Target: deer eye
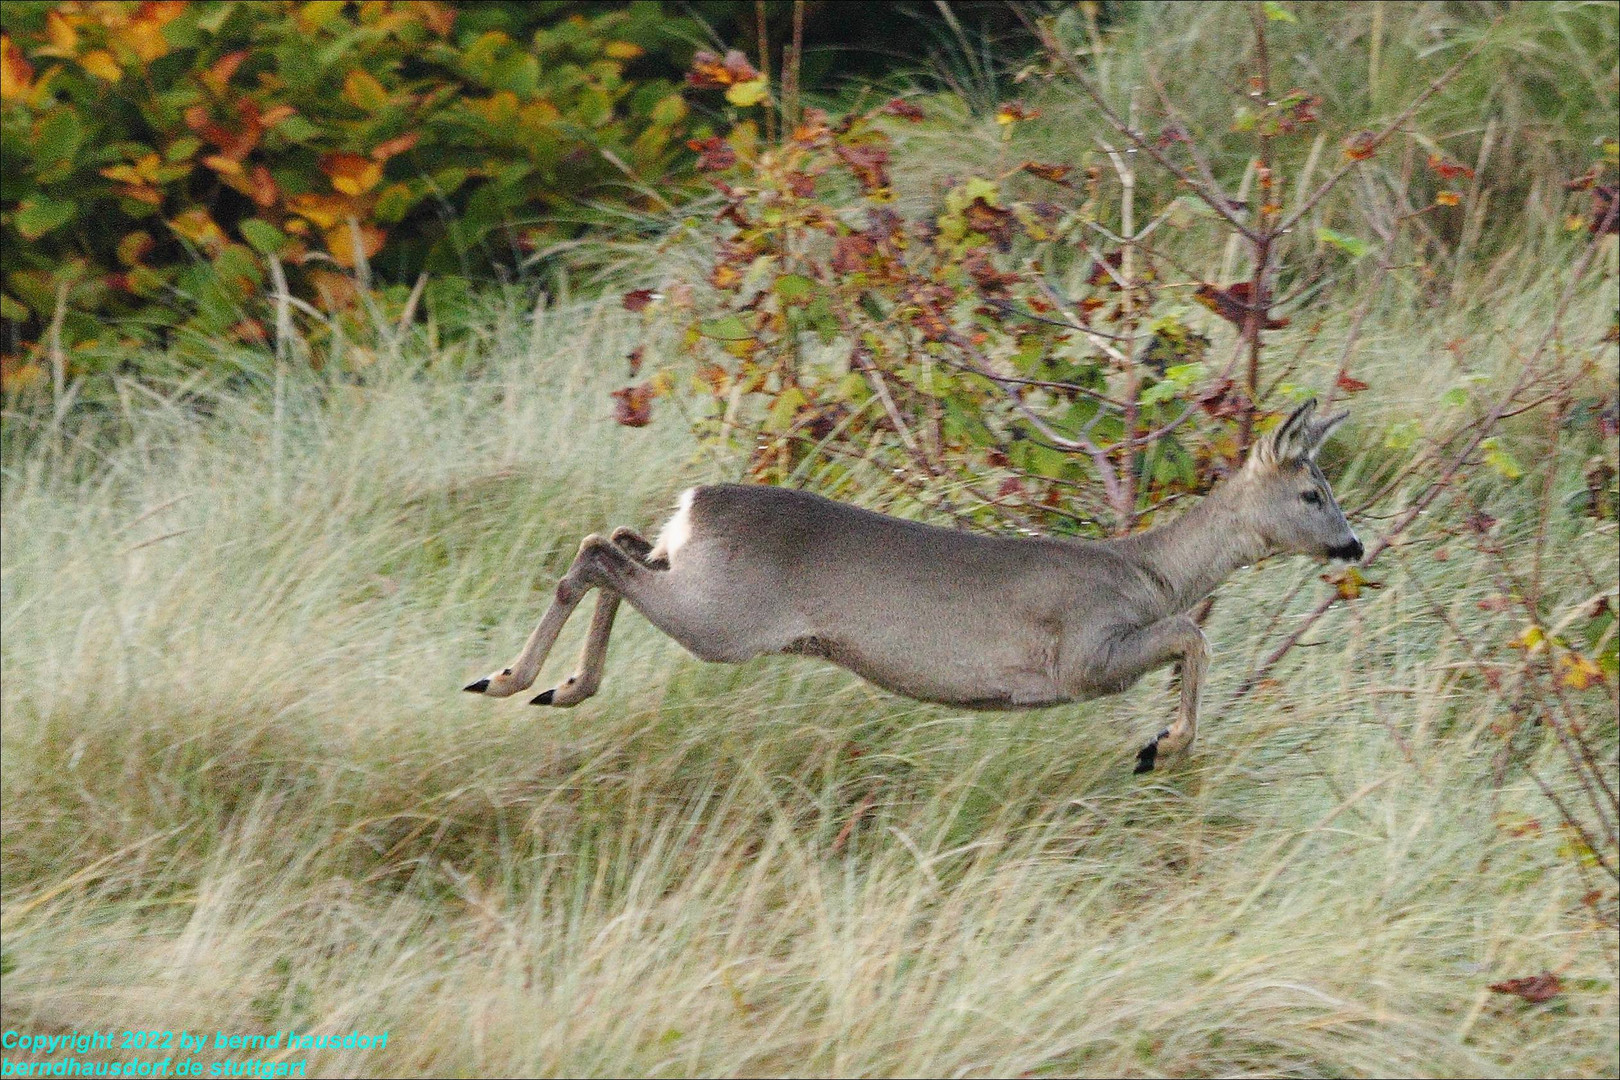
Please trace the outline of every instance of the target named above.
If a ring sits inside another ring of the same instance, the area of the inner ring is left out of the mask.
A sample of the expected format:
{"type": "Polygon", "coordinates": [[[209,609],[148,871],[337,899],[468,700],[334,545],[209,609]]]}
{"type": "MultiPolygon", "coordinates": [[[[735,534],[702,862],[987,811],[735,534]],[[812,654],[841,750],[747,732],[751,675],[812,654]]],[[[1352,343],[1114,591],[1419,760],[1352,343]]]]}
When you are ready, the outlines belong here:
{"type": "Polygon", "coordinates": [[[1302,493],[1301,497],[1304,502],[1310,505],[1317,506],[1321,505],[1323,500],[1321,495],[1315,488],[1302,493]]]}

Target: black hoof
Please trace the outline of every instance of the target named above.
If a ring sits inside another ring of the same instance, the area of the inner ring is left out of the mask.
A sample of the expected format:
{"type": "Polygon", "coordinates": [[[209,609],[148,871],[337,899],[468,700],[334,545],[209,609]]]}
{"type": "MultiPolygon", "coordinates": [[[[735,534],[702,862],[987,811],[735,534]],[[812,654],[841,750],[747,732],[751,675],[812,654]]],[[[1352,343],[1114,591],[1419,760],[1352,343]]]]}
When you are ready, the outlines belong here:
{"type": "Polygon", "coordinates": [[[555,693],[555,689],[548,689],[537,696],[529,703],[532,705],[547,705],[551,704],[555,693]]]}
{"type": "Polygon", "coordinates": [[[468,685],[463,688],[465,692],[476,693],[482,693],[486,691],[489,685],[489,679],[485,678],[477,681],[468,685]]]}
{"type": "Polygon", "coordinates": [[[1148,744],[1140,750],[1137,756],[1137,763],[1132,774],[1140,774],[1150,772],[1154,769],[1157,752],[1157,741],[1148,744]]]}

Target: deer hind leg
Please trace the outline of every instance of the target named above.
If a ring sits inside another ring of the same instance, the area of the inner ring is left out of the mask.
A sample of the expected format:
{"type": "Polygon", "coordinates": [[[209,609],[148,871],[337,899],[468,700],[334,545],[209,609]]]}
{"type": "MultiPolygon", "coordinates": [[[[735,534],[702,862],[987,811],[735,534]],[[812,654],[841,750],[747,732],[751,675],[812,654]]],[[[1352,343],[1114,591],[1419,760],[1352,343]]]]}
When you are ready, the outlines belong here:
{"type": "MultiPolygon", "coordinates": [[[[581,652],[576,671],[556,687],[543,692],[532,700],[530,704],[570,707],[594,695],[600,687],[610,635],[622,596],[609,588],[600,585],[590,628],[581,652]]],[[[640,564],[654,570],[668,569],[668,559],[648,560],[653,544],[631,529],[622,527],[615,530],[611,537],[612,544],[640,564]]]]}
{"type": "MultiPolygon", "coordinates": [[[[610,603],[599,602],[592,637],[601,636],[600,649],[605,655],[606,639],[619,601],[613,584],[632,572],[654,573],[647,565],[638,561],[622,547],[594,534],[583,539],[575,559],[556,587],[554,599],[512,665],[464,687],[466,691],[494,697],[505,697],[526,690],[533,684],[560,631],[586,592],[595,587],[605,587],[615,593],[610,603]]],[[[642,538],[625,529],[626,547],[632,547],[642,538]]]]}

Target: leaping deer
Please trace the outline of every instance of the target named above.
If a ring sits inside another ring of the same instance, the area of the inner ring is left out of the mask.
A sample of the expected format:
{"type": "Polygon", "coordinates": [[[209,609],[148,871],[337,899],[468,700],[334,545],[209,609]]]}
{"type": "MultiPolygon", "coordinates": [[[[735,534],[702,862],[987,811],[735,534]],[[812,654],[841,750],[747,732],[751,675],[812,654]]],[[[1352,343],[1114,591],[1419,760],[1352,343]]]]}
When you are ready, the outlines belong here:
{"type": "Polygon", "coordinates": [[[513,664],[464,688],[495,698],[519,693],[533,684],[564,623],[590,588],[601,590],[576,673],[531,703],[569,708],[596,693],[601,683],[608,640],[621,598],[703,661],[736,663],[771,652],[821,657],[906,698],[980,709],[1037,708],[1121,692],[1148,672],[1175,661],[1180,667],[1180,705],[1175,721],[1138,752],[1136,772],[1150,771],[1159,757],[1188,750],[1195,737],[1209,649],[1190,611],[1237,568],[1279,553],[1359,561],[1364,552],[1314,459],[1325,438],[1348,414],[1316,419],[1314,398],[1254,445],[1244,466],[1180,518],[1145,532],[1103,541],[983,536],[893,518],[797,490],[730,484],[689,488],[654,544],[627,528],[585,538],[543,617],[513,664]]]}

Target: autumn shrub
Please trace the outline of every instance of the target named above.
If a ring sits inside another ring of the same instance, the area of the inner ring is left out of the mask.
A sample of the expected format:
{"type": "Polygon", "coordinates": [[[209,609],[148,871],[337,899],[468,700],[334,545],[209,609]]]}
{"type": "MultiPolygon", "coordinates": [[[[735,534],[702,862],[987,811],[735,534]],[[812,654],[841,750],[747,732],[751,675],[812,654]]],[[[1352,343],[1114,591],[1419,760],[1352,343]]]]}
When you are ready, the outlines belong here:
{"type": "Polygon", "coordinates": [[[475,277],[533,255],[576,230],[588,200],[645,201],[645,185],[678,169],[687,106],[671,79],[633,77],[626,68],[651,49],[688,54],[681,20],[668,20],[656,4],[557,19],[548,5],[456,5],[436,2],[168,3],[6,3],[3,25],[4,283],[5,383],[12,390],[45,379],[53,361],[72,378],[134,365],[142,328],[155,328],[202,355],[231,340],[257,346],[271,337],[275,297],[328,315],[354,305],[375,264],[383,290],[371,299],[400,314],[416,275],[475,277]]]}

